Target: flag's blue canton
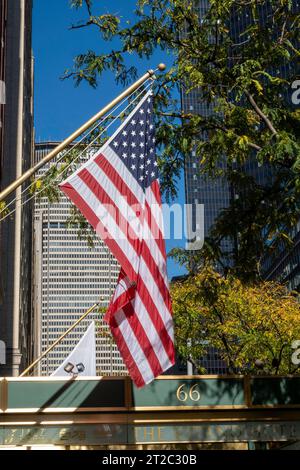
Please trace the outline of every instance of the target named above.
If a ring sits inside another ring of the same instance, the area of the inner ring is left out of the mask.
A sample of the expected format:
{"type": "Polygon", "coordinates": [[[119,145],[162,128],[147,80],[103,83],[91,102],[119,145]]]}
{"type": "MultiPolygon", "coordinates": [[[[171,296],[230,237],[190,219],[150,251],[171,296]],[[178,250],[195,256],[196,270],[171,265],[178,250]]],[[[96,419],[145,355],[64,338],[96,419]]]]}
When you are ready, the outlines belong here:
{"type": "Polygon", "coordinates": [[[141,186],[145,189],[158,177],[158,171],[155,150],[155,132],[153,118],[153,99],[151,95],[145,101],[137,110],[127,124],[116,136],[109,145],[123,162],[131,173],[136,179],[141,186]]]}

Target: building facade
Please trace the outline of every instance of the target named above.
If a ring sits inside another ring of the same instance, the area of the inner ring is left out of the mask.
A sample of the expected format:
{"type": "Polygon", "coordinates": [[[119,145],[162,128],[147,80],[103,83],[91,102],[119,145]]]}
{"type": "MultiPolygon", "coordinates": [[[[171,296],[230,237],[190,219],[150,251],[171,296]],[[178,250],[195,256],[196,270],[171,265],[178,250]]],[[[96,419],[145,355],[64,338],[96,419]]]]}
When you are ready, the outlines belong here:
{"type": "MultiPolygon", "coordinates": [[[[120,269],[118,264],[106,246],[97,235],[93,235],[93,247],[89,247],[86,240],[78,238],[78,227],[68,227],[67,220],[70,216],[71,202],[62,194],[59,202],[51,203],[44,197],[36,199],[34,207],[34,284],[33,307],[35,322],[36,349],[35,354],[36,358],[42,353],[88,309],[95,303],[100,301],[102,306],[105,310],[114,291],[120,269]]],[[[95,311],[79,324],[42,362],[38,373],[42,375],[49,375],[61,364],[78,342],[92,319],[96,322],[96,361],[97,375],[122,374],[127,371],[115,345],[112,341],[107,325],[103,321],[103,313],[95,311]]],[[[37,144],[35,148],[35,158],[36,162],[59,144],[46,142],[37,144]]],[[[50,167],[46,166],[38,172],[40,176],[50,167]]]]}
{"type": "MultiPolygon", "coordinates": [[[[186,224],[193,224],[187,233],[195,233],[196,227],[196,204],[204,204],[204,237],[208,237],[211,229],[222,210],[227,208],[234,199],[240,196],[224,177],[212,179],[203,173],[195,152],[185,157],[185,189],[186,203],[194,206],[193,215],[186,224]]],[[[287,283],[291,289],[300,288],[300,270],[299,266],[300,256],[300,224],[293,232],[295,243],[294,248],[288,252],[284,249],[273,259],[265,259],[263,268],[266,279],[276,279],[287,283]]],[[[206,102],[201,93],[201,89],[186,94],[182,88],[181,95],[182,108],[184,112],[199,114],[203,116],[214,115],[214,106],[206,102]]],[[[270,184],[273,176],[270,168],[266,165],[261,166],[254,156],[244,164],[243,170],[256,181],[256,183],[262,186],[270,184]]],[[[236,43],[246,29],[250,25],[252,20],[251,11],[245,7],[243,14],[233,12],[229,27],[230,34],[236,43]]],[[[207,357],[203,358],[202,362],[208,373],[226,373],[226,366],[219,358],[218,352],[212,348],[207,357]]],[[[198,14],[200,23],[209,9],[209,0],[194,0],[194,8],[198,14]]],[[[274,72],[279,76],[287,78],[296,73],[297,64],[287,63],[274,72]]],[[[238,241],[238,235],[235,240],[231,239],[224,239],[221,246],[222,252],[232,252],[238,241]]],[[[272,8],[269,3],[261,8],[260,15],[261,21],[266,21],[272,18],[272,8]]],[[[300,4],[298,0],[293,0],[293,8],[295,12],[299,11],[300,4]]],[[[229,63],[233,63],[233,59],[229,57],[229,63]]]]}
{"type": "MultiPolygon", "coordinates": [[[[27,169],[31,166],[33,145],[33,64],[31,44],[32,24],[32,0],[16,0],[12,1],[0,0],[0,33],[1,37],[0,52],[0,186],[2,190],[22,174],[27,169]]],[[[31,250],[32,216],[30,204],[23,206],[17,203],[13,217],[9,217],[0,222],[0,339],[6,343],[6,364],[0,365],[0,375],[17,375],[31,361],[32,353],[31,284],[31,250]]],[[[11,201],[15,197],[19,198],[21,193],[21,187],[5,202],[11,201]]]]}
{"type": "Polygon", "coordinates": [[[266,280],[274,280],[286,285],[289,290],[300,292],[300,221],[292,228],[290,235],[293,242],[292,246],[289,248],[283,244],[271,255],[265,257],[262,262],[262,271],[263,275],[266,280]]]}
{"type": "MultiPolygon", "coordinates": [[[[292,241],[292,246],[288,246],[282,243],[269,255],[264,257],[261,264],[261,270],[263,277],[267,280],[273,280],[285,284],[289,290],[300,292],[300,220],[289,232],[289,235],[292,241]]],[[[291,82],[300,78],[300,65],[299,61],[291,61],[286,63],[281,67],[276,70],[277,75],[284,78],[291,82]]],[[[292,101],[293,88],[287,87],[284,97],[291,110],[296,111],[300,109],[300,104],[292,101]]],[[[292,0],[292,8],[295,15],[300,13],[300,0],[292,0]]],[[[294,46],[299,50],[299,40],[294,46]]]]}
{"type": "MultiPolygon", "coordinates": [[[[186,203],[195,207],[196,204],[204,204],[204,234],[205,238],[209,235],[210,231],[221,211],[227,208],[234,199],[239,197],[234,187],[230,185],[226,177],[220,177],[212,179],[201,171],[201,166],[195,152],[190,153],[192,154],[186,156],[184,172],[185,176],[185,195],[186,203]]],[[[194,90],[186,94],[183,88],[181,91],[181,102],[183,111],[187,113],[194,113],[207,117],[214,114],[214,105],[206,101],[203,97],[200,89],[194,90]]],[[[255,179],[256,183],[263,185],[267,183],[272,176],[270,169],[266,166],[261,166],[254,157],[246,162],[243,168],[244,171],[255,179]]],[[[246,29],[251,23],[251,14],[245,9],[244,14],[232,14],[229,27],[230,35],[237,41],[246,29]]],[[[209,9],[209,0],[194,0],[194,9],[198,14],[200,23],[209,9]]],[[[222,250],[227,251],[232,251],[235,240],[224,239],[221,246],[222,250]]],[[[194,233],[196,229],[196,212],[194,208],[193,215],[186,223],[193,224],[187,233],[194,233]]],[[[266,18],[273,13],[269,7],[262,11],[262,16],[266,18]]],[[[220,166],[227,164],[225,158],[223,162],[219,162],[220,166]]],[[[281,70],[278,73],[281,77],[285,71],[281,70]]],[[[233,59],[228,57],[229,63],[233,63],[233,59]]],[[[205,134],[202,138],[206,138],[205,134]]]]}
{"type": "MultiPolygon", "coordinates": [[[[186,157],[185,166],[185,187],[186,203],[193,204],[204,204],[204,219],[205,223],[204,232],[206,238],[209,234],[210,230],[221,211],[229,205],[231,200],[238,196],[225,178],[220,178],[212,179],[203,174],[197,158],[195,152],[186,157]]],[[[203,116],[209,116],[214,114],[214,105],[206,102],[203,98],[200,89],[191,91],[187,95],[182,88],[181,95],[182,108],[184,112],[199,114],[203,116]]],[[[233,11],[230,20],[229,29],[230,35],[236,43],[253,21],[250,8],[245,7],[242,13],[233,11]]],[[[255,158],[245,163],[244,169],[249,175],[253,176],[257,183],[263,185],[267,183],[272,176],[270,169],[266,165],[262,166],[258,164],[255,158]]],[[[287,79],[299,75],[300,69],[298,64],[292,61],[288,61],[273,71],[274,74],[287,79]]],[[[198,14],[200,23],[209,9],[209,0],[194,0],[194,9],[198,14]]],[[[267,3],[260,7],[260,22],[266,22],[272,20],[273,13],[271,4],[267,3]]],[[[295,14],[300,11],[300,4],[299,0],[292,0],[292,8],[295,14]]],[[[190,233],[195,232],[195,217],[193,217],[188,223],[194,224],[190,233]]],[[[232,241],[226,239],[225,244],[228,248],[232,248],[232,241]]],[[[287,90],[286,95],[286,99],[290,104],[290,98],[291,90],[287,90]]],[[[228,56],[229,63],[233,63],[234,59],[228,56]]]]}
{"type": "Polygon", "coordinates": [[[0,182],[3,169],[3,141],[4,119],[4,113],[6,97],[5,88],[5,69],[6,47],[5,48],[6,40],[6,35],[7,13],[7,0],[0,0],[0,42],[0,103],[0,182]]]}
{"type": "MultiPolygon", "coordinates": [[[[185,181],[185,202],[192,207],[192,216],[187,220],[188,228],[187,233],[196,233],[197,226],[196,213],[196,205],[200,204],[204,205],[204,237],[207,238],[212,227],[221,210],[229,205],[231,196],[230,187],[226,178],[222,177],[214,179],[210,178],[201,171],[201,167],[195,151],[185,157],[184,175],[185,181]]],[[[200,90],[194,90],[186,94],[183,88],[181,91],[181,107],[184,112],[199,114],[203,116],[209,116],[214,113],[214,109],[213,105],[206,102],[203,98],[200,90]]],[[[221,374],[227,372],[226,364],[222,361],[218,352],[215,348],[211,347],[208,351],[207,355],[201,359],[201,364],[206,370],[208,374],[221,374]]],[[[197,12],[199,17],[200,22],[209,8],[209,0],[200,0],[194,2],[194,8],[197,12]]],[[[231,246],[231,240],[223,240],[223,248],[230,250],[231,246]]]]}

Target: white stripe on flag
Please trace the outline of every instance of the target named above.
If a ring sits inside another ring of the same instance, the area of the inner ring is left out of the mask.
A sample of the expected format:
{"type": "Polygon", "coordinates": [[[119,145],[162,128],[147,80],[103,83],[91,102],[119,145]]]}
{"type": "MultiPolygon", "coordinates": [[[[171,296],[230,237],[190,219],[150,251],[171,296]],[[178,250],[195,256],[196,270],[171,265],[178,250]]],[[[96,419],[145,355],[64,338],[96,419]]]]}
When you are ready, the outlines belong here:
{"type": "Polygon", "coordinates": [[[129,261],[132,265],[133,269],[137,272],[139,259],[138,258],[136,252],[128,241],[126,237],[119,227],[115,221],[108,212],[106,208],[104,207],[85,183],[81,180],[79,176],[76,176],[70,183],[77,192],[84,200],[96,216],[106,228],[109,234],[113,239],[118,241],[118,245],[119,245],[124,255],[129,261]],[[105,219],[105,224],[101,217],[101,213],[105,219]]]}
{"type": "Polygon", "coordinates": [[[155,352],[158,360],[161,365],[162,369],[169,367],[172,365],[167,354],[163,345],[159,337],[156,329],[149,315],[149,313],[145,307],[139,295],[137,294],[134,301],[132,303],[134,306],[135,312],[155,352]]]}
{"type": "Polygon", "coordinates": [[[147,383],[151,382],[154,378],[153,372],[145,355],[125,315],[122,309],[119,312],[115,314],[115,319],[118,325],[119,329],[128,348],[145,382],[147,383]]]}

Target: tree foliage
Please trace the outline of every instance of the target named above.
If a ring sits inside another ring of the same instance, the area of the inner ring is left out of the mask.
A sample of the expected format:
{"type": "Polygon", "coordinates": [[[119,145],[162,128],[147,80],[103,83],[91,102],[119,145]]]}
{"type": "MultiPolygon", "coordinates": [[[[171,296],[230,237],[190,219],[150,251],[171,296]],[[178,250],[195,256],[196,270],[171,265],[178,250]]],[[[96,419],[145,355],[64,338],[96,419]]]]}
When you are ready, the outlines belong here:
{"type": "Polygon", "coordinates": [[[195,150],[202,173],[212,178],[225,177],[233,190],[233,197],[229,206],[222,211],[210,235],[206,249],[214,260],[225,260],[228,266],[234,266],[237,274],[248,278],[259,275],[261,257],[270,249],[274,251],[283,243],[290,243],[289,228],[299,219],[300,111],[290,106],[291,82],[295,76],[298,51],[300,17],[292,0],[211,0],[207,11],[201,10],[201,21],[198,14],[200,2],[189,0],[138,0],[136,6],[136,23],[130,24],[114,13],[114,2],[111,2],[111,13],[101,11],[101,2],[72,1],[76,8],[86,5],[87,16],[72,28],[93,27],[99,31],[99,44],[113,40],[110,52],[102,54],[90,49],[76,57],[74,68],[66,72],[66,77],[73,77],[77,86],[83,79],[95,87],[106,70],[113,72],[117,81],[126,84],[138,75],[131,58],[134,54],[137,59],[150,59],[158,48],[168,55],[173,66],[156,81],[156,115],[162,186],[168,198],[176,193],[176,180],[180,175],[186,157],[195,150]],[[181,92],[185,94],[198,93],[199,100],[214,108],[214,113],[200,112],[184,113],[176,96],[181,92]],[[250,161],[264,166],[272,176],[260,181],[248,171],[250,161]],[[222,241],[228,239],[234,240],[231,251],[225,252],[222,241]]]}
{"type": "Polygon", "coordinates": [[[267,374],[294,373],[298,370],[298,366],[292,363],[292,342],[300,338],[300,307],[294,295],[287,292],[283,286],[272,282],[263,282],[250,285],[243,284],[240,280],[232,276],[225,278],[207,266],[202,272],[183,281],[173,283],[172,292],[177,348],[181,356],[186,359],[191,358],[199,372],[204,372],[200,359],[207,354],[208,349],[213,346],[220,352],[220,356],[226,363],[230,371],[234,373],[253,373],[262,372],[267,374]]]}
{"type": "MultiPolygon", "coordinates": [[[[260,275],[260,262],[263,255],[276,251],[283,244],[291,244],[290,229],[299,220],[300,162],[300,111],[291,105],[291,84],[297,72],[300,17],[293,0],[210,0],[208,8],[199,15],[200,2],[189,0],[136,0],[136,21],[132,24],[114,13],[114,1],[110,12],[104,9],[99,0],[71,0],[71,5],[86,16],[70,29],[91,28],[97,30],[100,47],[105,42],[112,44],[109,52],[99,53],[98,44],[75,57],[73,68],[66,71],[63,78],[73,78],[76,87],[84,80],[96,88],[103,73],[113,72],[116,82],[125,86],[137,77],[137,68],[133,60],[151,59],[158,48],[165,53],[172,64],[155,82],[155,111],[162,186],[168,199],[176,194],[178,180],[187,158],[195,151],[201,174],[211,178],[224,178],[230,186],[232,197],[228,207],[224,208],[211,231],[202,251],[192,256],[177,249],[174,254],[180,262],[185,263],[193,274],[183,281],[172,284],[172,294],[178,351],[182,357],[191,359],[201,373],[201,359],[212,345],[218,350],[232,372],[241,373],[255,373],[263,367],[264,373],[295,373],[299,368],[291,362],[293,341],[300,338],[299,304],[293,294],[288,294],[283,286],[269,282],[248,282],[260,275]],[[187,96],[195,94],[202,106],[191,112],[183,111],[180,94],[187,96]],[[222,276],[209,266],[217,262],[230,269],[226,276],[222,276]],[[257,164],[257,173],[264,171],[264,179],[255,177],[249,169],[257,164]],[[233,242],[225,250],[223,241],[228,239],[233,242]]],[[[43,182],[37,181],[34,189],[51,199],[53,192],[48,189],[61,171],[54,167],[43,182]]],[[[74,209],[69,222],[78,226],[80,233],[85,233],[86,225],[74,209]]]]}

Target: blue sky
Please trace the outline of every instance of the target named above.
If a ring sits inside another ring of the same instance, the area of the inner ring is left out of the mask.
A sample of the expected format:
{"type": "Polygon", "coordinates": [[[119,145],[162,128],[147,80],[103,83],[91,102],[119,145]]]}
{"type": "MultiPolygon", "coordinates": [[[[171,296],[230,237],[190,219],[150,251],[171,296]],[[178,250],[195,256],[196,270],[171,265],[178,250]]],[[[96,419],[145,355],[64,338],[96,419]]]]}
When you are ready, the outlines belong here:
{"type": "MultiPolygon", "coordinates": [[[[79,54],[91,49],[99,53],[109,51],[113,44],[103,42],[95,29],[90,27],[76,30],[69,30],[70,26],[85,18],[85,10],[70,9],[69,0],[35,0],[33,12],[33,52],[35,60],[35,110],[35,133],[37,142],[48,140],[58,141],[65,138],[106,104],[120,92],[122,88],[116,85],[110,72],[104,75],[96,89],[94,89],[85,83],[75,88],[72,79],[63,80],[59,79],[64,73],[65,69],[72,67],[74,57],[79,54]]],[[[101,13],[117,13],[124,21],[134,21],[134,12],[135,0],[94,0],[95,10],[97,14],[97,3],[101,8],[101,13]]],[[[166,57],[165,53],[157,52],[150,62],[139,60],[132,56],[128,57],[130,61],[136,61],[141,76],[148,68],[155,68],[159,62],[171,63],[171,58],[166,57]]],[[[184,271],[170,259],[168,265],[168,272],[170,277],[180,274],[184,271]]],[[[167,251],[176,246],[183,246],[183,240],[167,240],[167,251]]],[[[180,181],[177,203],[184,203],[184,184],[180,181]]]]}

